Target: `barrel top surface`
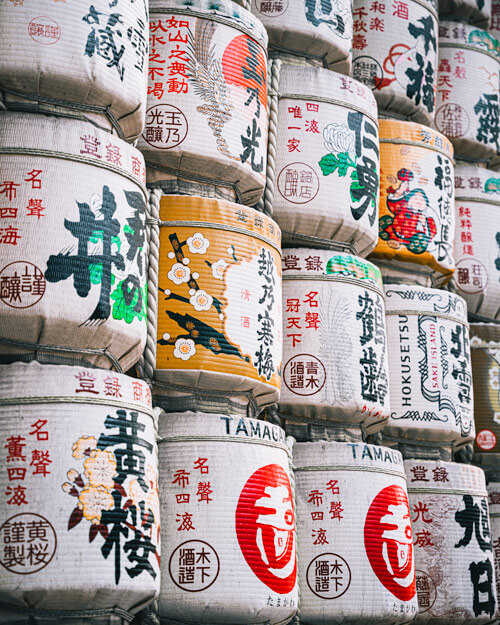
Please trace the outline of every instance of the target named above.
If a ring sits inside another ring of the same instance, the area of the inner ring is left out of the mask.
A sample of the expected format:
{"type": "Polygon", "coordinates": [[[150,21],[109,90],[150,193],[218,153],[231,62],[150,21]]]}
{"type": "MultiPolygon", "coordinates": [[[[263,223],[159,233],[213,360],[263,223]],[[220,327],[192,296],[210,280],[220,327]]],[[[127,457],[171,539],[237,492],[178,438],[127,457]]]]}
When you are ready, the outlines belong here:
{"type": "Polygon", "coordinates": [[[384,119],[379,119],[379,134],[381,143],[401,143],[416,144],[422,147],[436,150],[451,159],[454,153],[452,144],[449,139],[439,132],[429,127],[412,122],[384,119]]]}
{"type": "Polygon", "coordinates": [[[17,362],[9,365],[0,365],[0,414],[7,405],[18,405],[36,403],[82,403],[118,406],[122,404],[127,407],[151,414],[151,393],[148,385],[143,381],[121,374],[107,370],[63,365],[43,365],[35,361],[28,363],[17,362]]]}
{"type": "Polygon", "coordinates": [[[386,284],[384,288],[386,313],[405,314],[409,312],[419,314],[435,314],[449,317],[465,324],[467,323],[467,308],[465,300],[457,295],[446,291],[414,285],[386,284]]]}
{"type": "Polygon", "coordinates": [[[471,348],[483,347],[489,343],[493,346],[497,344],[500,349],[500,323],[496,324],[486,323],[475,323],[470,325],[471,343],[471,348]]]}
{"type": "Polygon", "coordinates": [[[70,160],[76,160],[100,167],[109,168],[134,180],[142,187],[145,180],[144,158],[139,150],[117,137],[88,123],[53,116],[25,113],[1,112],[0,117],[0,156],[5,158],[5,154],[20,155],[38,155],[50,158],[66,158],[70,160]]]}
{"type": "Polygon", "coordinates": [[[166,195],[162,197],[160,205],[160,219],[166,227],[203,227],[203,224],[228,227],[244,234],[254,235],[265,240],[271,245],[279,248],[281,241],[281,232],[279,227],[271,218],[248,207],[228,201],[202,197],[166,195]]]}
{"type": "Polygon", "coordinates": [[[320,250],[305,248],[288,248],[283,251],[283,280],[295,276],[311,279],[320,276],[329,276],[333,281],[335,278],[348,279],[361,286],[370,285],[382,290],[382,278],[381,273],[377,266],[365,259],[350,254],[325,250],[320,250]],[[292,266],[290,262],[290,258],[294,260],[292,266]]]}
{"type": "Polygon", "coordinates": [[[441,21],[439,28],[439,46],[446,46],[452,45],[463,46],[472,50],[476,50],[487,53],[498,61],[500,61],[498,40],[488,32],[469,24],[464,24],[455,22],[441,21]]]}
{"type": "Polygon", "coordinates": [[[371,89],[362,83],[349,77],[327,69],[309,66],[298,66],[287,64],[283,64],[280,71],[279,85],[280,97],[285,99],[288,95],[301,96],[305,99],[327,99],[340,106],[352,107],[366,114],[376,121],[377,115],[377,105],[371,89]]]}
{"type": "Polygon", "coordinates": [[[500,172],[496,172],[482,167],[476,167],[472,165],[457,165],[455,168],[455,200],[475,198],[481,200],[485,203],[491,201],[495,203],[500,202],[500,172]]]}
{"type": "Polygon", "coordinates": [[[149,0],[150,20],[153,21],[156,15],[161,13],[180,14],[190,15],[194,17],[202,17],[229,24],[239,29],[244,31],[261,44],[263,48],[267,48],[268,42],[268,36],[265,28],[258,18],[242,7],[229,0],[197,0],[195,4],[190,0],[149,0]]]}
{"type": "Polygon", "coordinates": [[[443,494],[455,494],[450,491],[457,491],[456,495],[461,495],[464,491],[468,491],[479,496],[486,496],[486,481],[484,471],[480,468],[472,465],[441,461],[413,459],[403,461],[408,481],[408,492],[434,492],[444,491],[443,494]]]}

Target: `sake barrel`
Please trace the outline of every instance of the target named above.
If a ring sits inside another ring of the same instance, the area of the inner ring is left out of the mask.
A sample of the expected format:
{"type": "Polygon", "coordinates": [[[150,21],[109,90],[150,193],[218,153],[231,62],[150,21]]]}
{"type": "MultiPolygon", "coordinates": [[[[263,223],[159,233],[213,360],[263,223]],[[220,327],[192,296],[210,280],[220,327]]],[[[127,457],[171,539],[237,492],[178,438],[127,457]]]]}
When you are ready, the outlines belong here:
{"type": "Polygon", "coordinates": [[[320,625],[352,623],[397,624],[413,621],[417,613],[412,531],[402,456],[398,451],[362,443],[343,443],[320,441],[293,444],[296,490],[299,581],[300,589],[300,621],[313,625],[320,625]]]}
{"type": "Polygon", "coordinates": [[[283,250],[283,382],[280,404],[281,415],[292,421],[296,418],[342,423],[348,426],[357,425],[371,431],[380,429],[389,416],[388,363],[385,323],[385,312],[380,272],[371,262],[346,254],[301,248],[283,250]]]}
{"type": "Polygon", "coordinates": [[[435,110],[435,102],[438,22],[437,11],[437,0],[411,0],[407,2],[397,1],[390,4],[363,0],[354,0],[353,63],[352,76],[370,87],[373,91],[380,111],[425,124],[431,124],[435,110]]]}
{"type": "Polygon", "coordinates": [[[446,443],[458,447],[472,441],[475,436],[469,338],[466,304],[463,299],[452,293],[418,286],[386,285],[384,289],[388,343],[390,396],[391,415],[383,433],[402,442],[442,444],[446,443]]]}
{"type": "Polygon", "coordinates": [[[457,156],[462,155],[468,159],[486,160],[495,156],[498,149],[498,137],[497,120],[499,113],[498,97],[499,93],[499,57],[497,51],[498,41],[488,32],[469,25],[452,22],[441,22],[439,30],[439,58],[436,102],[435,127],[452,141],[457,156]],[[471,79],[476,87],[470,90],[471,79]]]}
{"type": "Polygon", "coordinates": [[[267,80],[266,57],[267,35],[259,20],[229,0],[214,3],[209,0],[200,0],[195,6],[182,0],[151,0],[149,4],[151,16],[150,29],[150,56],[146,126],[138,145],[148,164],[148,182],[158,184],[167,192],[173,191],[179,178],[205,184],[208,194],[218,187],[225,187],[237,201],[251,205],[259,200],[265,184],[267,141],[267,80]]]}
{"type": "Polygon", "coordinates": [[[500,4],[499,0],[491,0],[491,8],[490,10],[491,16],[489,27],[488,29],[491,35],[497,39],[497,42],[500,38],[500,4]]]}
{"type": "Polygon", "coordinates": [[[456,269],[451,286],[457,292],[466,300],[469,312],[493,319],[500,319],[500,175],[488,169],[470,166],[460,166],[455,169],[455,244],[454,253],[456,264],[456,269]]]}
{"type": "Polygon", "coordinates": [[[353,31],[353,18],[350,0],[340,0],[336,2],[322,2],[318,0],[307,0],[301,4],[288,0],[281,1],[250,0],[250,9],[263,23],[269,35],[269,52],[287,53],[320,61],[326,67],[347,74],[351,68],[351,46],[353,31]]]}
{"type": "Polygon", "coordinates": [[[414,123],[380,119],[380,160],[381,164],[380,187],[379,241],[370,258],[385,269],[386,274],[391,275],[393,271],[406,274],[406,280],[411,283],[421,278],[430,278],[433,285],[440,286],[449,280],[454,270],[454,261],[452,252],[454,231],[454,208],[453,149],[446,137],[426,127],[414,123]]]}
{"type": "Polygon", "coordinates": [[[298,599],[297,578],[295,515],[288,454],[284,431],[279,426],[249,418],[189,412],[160,415],[160,437],[159,458],[161,487],[162,541],[167,546],[163,557],[159,611],[162,622],[190,623],[212,623],[271,624],[287,623],[296,612],[298,599]]]}
{"type": "Polygon", "coordinates": [[[317,243],[336,244],[364,257],[376,245],[377,231],[379,172],[379,158],[377,108],[373,96],[365,86],[345,76],[320,68],[295,66],[283,64],[279,73],[278,125],[275,135],[275,187],[273,205],[273,215],[282,229],[284,242],[289,245],[311,245],[316,248],[317,243]]]}
{"type": "Polygon", "coordinates": [[[43,365],[32,362],[0,365],[0,491],[2,498],[0,509],[0,617],[3,623],[14,623],[22,613],[25,623],[66,622],[64,618],[100,616],[110,619],[136,612],[156,597],[160,588],[160,539],[156,426],[151,407],[151,394],[148,386],[142,381],[104,370],[79,367],[43,365]]]}
{"type": "Polygon", "coordinates": [[[203,402],[203,396],[211,398],[215,405],[230,397],[246,406],[250,403],[257,409],[276,402],[279,396],[282,343],[280,229],[270,218],[252,209],[226,201],[196,197],[165,196],[161,199],[160,214],[162,224],[160,235],[158,330],[155,380],[160,383],[155,389],[156,402],[170,410],[167,398],[176,398],[174,406],[180,410],[192,405],[193,392],[203,402]],[[178,403],[183,396],[187,404],[178,403]]]}
{"type": "Polygon", "coordinates": [[[84,117],[130,141],[135,141],[143,130],[146,105],[147,63],[148,45],[147,39],[148,9],[146,0],[95,0],[91,3],[57,2],[50,0],[17,0],[1,3],[0,14],[3,35],[0,42],[0,88],[3,102],[10,110],[59,113],[66,116],[84,117]]]}
{"type": "Polygon", "coordinates": [[[492,545],[494,565],[497,597],[500,596],[500,483],[496,482],[489,482],[487,487],[489,503],[490,521],[492,545]]]}
{"type": "MultiPolygon", "coordinates": [[[[492,5],[495,0],[440,0],[439,5],[439,14],[440,18],[445,20],[448,18],[457,21],[469,23],[484,29],[488,29],[490,24],[490,19],[492,15],[492,5]]],[[[493,20],[491,25],[493,26],[493,20]]]]}
{"type": "Polygon", "coordinates": [[[117,138],[85,122],[33,114],[3,113],[0,117],[0,218],[0,362],[32,358],[34,349],[38,357],[68,364],[85,361],[99,367],[122,367],[125,371],[137,362],[144,348],[146,336],[146,259],[144,161],[136,149],[117,138]]]}
{"type": "Polygon", "coordinates": [[[439,461],[419,460],[406,460],[405,464],[414,540],[416,577],[419,611],[415,623],[430,623],[434,625],[490,623],[497,611],[497,603],[485,477],[482,469],[470,465],[439,461]]]}

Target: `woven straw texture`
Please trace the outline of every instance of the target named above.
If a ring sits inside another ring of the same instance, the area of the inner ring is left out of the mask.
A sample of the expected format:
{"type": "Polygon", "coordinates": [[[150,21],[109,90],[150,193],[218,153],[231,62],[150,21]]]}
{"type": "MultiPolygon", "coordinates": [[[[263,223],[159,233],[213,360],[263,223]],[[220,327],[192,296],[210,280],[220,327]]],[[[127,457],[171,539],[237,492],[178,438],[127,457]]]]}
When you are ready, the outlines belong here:
{"type": "Polygon", "coordinates": [[[380,196],[379,241],[370,258],[381,261],[385,266],[384,276],[390,275],[393,265],[397,277],[399,271],[406,271],[408,284],[418,280],[417,275],[430,276],[436,287],[450,280],[454,268],[454,261],[452,255],[452,245],[455,221],[454,214],[453,148],[445,137],[426,127],[412,123],[389,120],[380,120],[380,196]]]}
{"type": "Polygon", "coordinates": [[[377,107],[371,92],[363,85],[345,76],[319,68],[282,65],[279,77],[279,95],[275,174],[277,188],[274,195],[273,215],[282,229],[285,243],[300,239],[301,235],[323,239],[330,243],[336,242],[363,257],[372,250],[377,240],[379,161],[377,107]]]}
{"type": "Polygon", "coordinates": [[[500,319],[500,176],[494,172],[484,168],[469,166],[460,166],[455,169],[455,243],[454,252],[456,268],[451,287],[466,300],[469,311],[491,319],[500,319]]]}
{"type": "Polygon", "coordinates": [[[336,2],[321,2],[321,0],[281,0],[277,1],[251,0],[251,11],[262,21],[269,35],[269,49],[313,59],[321,60],[326,68],[348,74],[351,68],[351,45],[353,30],[353,22],[352,9],[350,0],[340,0],[336,2]]]}
{"type": "Polygon", "coordinates": [[[499,83],[499,57],[497,51],[498,41],[487,32],[468,25],[451,22],[441,22],[439,32],[439,50],[438,83],[436,103],[435,127],[452,141],[457,156],[462,155],[468,159],[488,159],[494,157],[499,148],[497,131],[499,83]],[[471,80],[474,80],[474,89],[470,88],[471,80]]]}
{"type": "Polygon", "coordinates": [[[148,10],[146,0],[111,2],[107,0],[95,0],[91,3],[57,2],[50,0],[18,0],[2,2],[0,8],[2,35],[0,42],[0,97],[10,109],[55,112],[77,116],[85,116],[108,130],[117,129],[123,138],[133,142],[143,131],[146,103],[148,35],[147,30],[148,10]]]}
{"type": "Polygon", "coordinates": [[[411,522],[402,457],[398,451],[362,443],[321,442],[296,443],[292,451],[296,471],[297,527],[299,549],[300,621],[312,625],[340,625],[346,623],[398,624],[413,621],[417,611],[411,522]]]}
{"type": "MultiPolygon", "coordinates": [[[[190,389],[219,390],[236,394],[251,390],[261,407],[276,402],[279,396],[282,341],[280,230],[270,218],[249,208],[228,202],[195,197],[163,196],[160,208],[161,227],[160,236],[158,338],[156,380],[190,389]]],[[[177,392],[167,386],[165,393],[177,392]]]]}
{"type": "Polygon", "coordinates": [[[286,249],[283,260],[283,331],[284,343],[282,385],[280,408],[283,416],[352,424],[363,424],[367,429],[377,431],[389,416],[388,370],[384,304],[380,271],[369,262],[351,255],[311,249],[286,249]]]}
{"type": "Polygon", "coordinates": [[[386,285],[384,289],[387,320],[391,417],[384,431],[390,436],[409,441],[419,440],[440,443],[453,443],[458,446],[468,443],[475,437],[469,339],[465,302],[458,296],[442,291],[415,286],[386,285]]]}
{"type": "Polygon", "coordinates": [[[234,623],[258,625],[284,624],[296,613],[298,599],[297,580],[295,517],[288,453],[283,429],[275,425],[248,418],[185,412],[160,415],[160,444],[159,453],[161,489],[162,539],[165,549],[162,559],[162,576],[159,606],[161,623],[234,623]]]}
{"type": "Polygon", "coordinates": [[[369,86],[374,92],[380,112],[388,112],[420,123],[431,124],[435,109],[436,70],[437,66],[437,40],[438,26],[436,9],[437,2],[425,0],[410,0],[409,2],[388,4],[370,2],[366,0],[354,0],[353,64],[352,76],[369,86]]]}
{"type": "Polygon", "coordinates": [[[496,613],[497,607],[487,496],[484,473],[480,468],[469,465],[437,461],[410,460],[405,462],[415,547],[416,580],[419,606],[419,614],[415,622],[436,625],[472,625],[490,622],[496,613]]]}
{"type": "MultiPolygon", "coordinates": [[[[492,19],[490,27],[490,20],[492,16],[492,8],[495,4],[495,0],[441,0],[439,3],[439,14],[441,19],[451,18],[457,21],[470,23],[481,28],[493,30],[493,26],[499,23],[492,19]]],[[[496,38],[497,35],[493,33],[496,38]]]]}
{"type": "Polygon", "coordinates": [[[230,187],[237,200],[248,205],[254,205],[262,195],[265,181],[267,142],[267,81],[266,54],[267,36],[261,23],[248,12],[226,0],[215,3],[204,0],[194,6],[181,0],[170,2],[151,0],[150,5],[151,16],[150,29],[151,39],[146,127],[138,145],[148,164],[148,183],[179,178],[207,184],[210,189],[218,185],[230,187]]]}
{"type": "MultiPolygon", "coordinates": [[[[2,173],[1,192],[0,333],[1,338],[62,347],[107,349],[126,371],[135,364],[143,351],[146,337],[146,290],[144,161],[136,149],[117,138],[84,122],[31,114],[3,113],[0,119],[0,157],[2,173]]],[[[55,363],[57,358],[75,362],[86,361],[100,367],[110,368],[112,362],[102,356],[44,355],[55,363]]],[[[32,350],[9,347],[0,340],[0,358],[4,361],[30,357],[32,350]]]]}
{"type": "Polygon", "coordinates": [[[152,414],[150,389],[144,382],[103,370],[33,364],[0,365],[0,467],[0,491],[3,497],[0,512],[0,603],[39,610],[97,610],[115,607],[135,612],[159,593],[159,565],[160,545],[156,427],[152,414]]]}

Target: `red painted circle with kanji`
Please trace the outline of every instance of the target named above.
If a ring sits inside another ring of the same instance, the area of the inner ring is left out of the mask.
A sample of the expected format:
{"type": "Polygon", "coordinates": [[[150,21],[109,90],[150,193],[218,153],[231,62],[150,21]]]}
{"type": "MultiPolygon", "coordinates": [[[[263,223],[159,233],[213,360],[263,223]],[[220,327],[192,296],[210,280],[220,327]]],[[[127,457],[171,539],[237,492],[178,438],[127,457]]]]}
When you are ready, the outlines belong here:
{"type": "Polygon", "coordinates": [[[370,563],[375,574],[385,588],[401,601],[409,601],[416,595],[415,580],[415,572],[413,552],[413,540],[409,505],[406,492],[401,486],[391,485],[381,490],[373,500],[366,516],[364,531],[365,550],[370,563]]]}
{"type": "Polygon", "coordinates": [[[495,447],[497,442],[497,438],[493,431],[486,429],[479,431],[476,437],[476,443],[482,450],[489,451],[495,447]]]}
{"type": "Polygon", "coordinates": [[[295,587],[297,575],[295,517],[290,480],[283,468],[276,464],[271,464],[256,470],[246,483],[241,492],[236,511],[236,531],[240,548],[247,563],[257,577],[272,590],[280,594],[289,593],[295,587]]]}

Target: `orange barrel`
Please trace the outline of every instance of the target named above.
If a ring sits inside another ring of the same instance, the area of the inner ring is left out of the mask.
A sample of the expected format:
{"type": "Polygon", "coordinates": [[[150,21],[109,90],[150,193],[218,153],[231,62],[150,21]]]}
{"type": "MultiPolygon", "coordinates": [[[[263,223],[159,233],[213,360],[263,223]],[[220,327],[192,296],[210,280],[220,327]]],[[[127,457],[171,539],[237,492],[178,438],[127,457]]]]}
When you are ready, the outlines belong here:
{"type": "Polygon", "coordinates": [[[493,319],[500,319],[500,174],[484,168],[471,166],[460,166],[455,169],[455,242],[454,255],[456,263],[456,270],[450,287],[461,295],[467,302],[469,312],[493,319]]]}
{"type": "Polygon", "coordinates": [[[311,249],[285,249],[283,259],[283,382],[280,403],[281,414],[288,422],[303,421],[343,424],[350,427],[364,428],[370,432],[379,430],[389,416],[388,362],[385,323],[385,311],[380,271],[370,262],[351,255],[311,249]]]}
{"type": "Polygon", "coordinates": [[[439,286],[448,282],[454,270],[453,248],[454,214],[453,147],[446,137],[426,127],[412,123],[389,120],[380,120],[380,198],[379,241],[370,257],[381,268],[383,277],[391,281],[416,282],[426,286],[439,286]]]}
{"type": "Polygon", "coordinates": [[[500,596],[500,483],[496,482],[489,482],[487,487],[489,503],[490,521],[493,554],[496,585],[497,597],[500,596]]]}
{"type": "Polygon", "coordinates": [[[192,409],[202,406],[205,400],[211,402],[210,413],[227,401],[253,407],[256,411],[279,400],[282,347],[282,310],[280,246],[280,229],[270,218],[250,208],[222,200],[180,196],[165,196],[161,199],[160,212],[161,225],[160,236],[159,286],[155,401],[169,411],[192,409]]]}
{"type": "Polygon", "coordinates": [[[214,3],[209,0],[199,0],[195,4],[181,0],[150,0],[150,56],[146,126],[138,145],[148,164],[147,181],[161,186],[166,193],[183,193],[185,180],[199,184],[204,193],[235,200],[248,205],[256,204],[262,194],[265,182],[267,143],[267,75],[266,60],[267,34],[258,19],[229,0],[224,0],[214,3]]]}
{"type": "Polygon", "coordinates": [[[376,103],[369,89],[348,77],[320,68],[283,64],[278,71],[277,125],[269,140],[275,150],[269,158],[274,160],[274,183],[273,215],[282,229],[284,243],[290,246],[336,246],[362,256],[367,255],[376,244],[377,234],[379,172],[379,155],[377,109],[376,103]]]}
{"type": "Polygon", "coordinates": [[[131,142],[136,140],[143,130],[146,104],[148,37],[147,27],[148,13],[147,3],[143,0],[132,2],[124,0],[95,0],[91,3],[65,2],[50,0],[14,0],[0,3],[0,22],[3,28],[0,43],[0,100],[10,110],[52,113],[87,119],[131,142]]]}
{"type": "Polygon", "coordinates": [[[450,139],[454,147],[456,156],[463,156],[468,159],[487,160],[494,157],[499,150],[497,121],[499,114],[499,65],[498,42],[492,35],[485,31],[470,25],[453,22],[441,22],[439,30],[439,51],[438,82],[434,123],[435,127],[450,139]],[[470,89],[471,81],[474,81],[474,89],[470,89]]]}
{"type": "Polygon", "coordinates": [[[160,621],[168,623],[238,623],[242,625],[278,625],[288,623],[296,612],[298,601],[297,574],[297,548],[293,477],[290,473],[289,454],[284,431],[276,425],[249,418],[227,415],[185,412],[160,415],[159,463],[160,467],[163,557],[159,609],[160,621]]]}
{"type": "Polygon", "coordinates": [[[435,110],[436,73],[438,56],[437,47],[438,21],[436,0],[422,0],[396,1],[391,4],[364,0],[354,0],[353,64],[352,76],[370,87],[373,91],[379,107],[379,111],[425,124],[431,124],[435,110]]]}
{"type": "Polygon", "coordinates": [[[152,411],[150,388],[142,381],[101,369],[18,362],[0,366],[0,619],[2,623],[34,623],[91,622],[99,616],[107,622],[130,621],[133,614],[152,601],[160,592],[160,529],[158,492],[157,423],[152,411]]]}
{"type": "Polygon", "coordinates": [[[143,157],[138,150],[108,133],[85,122],[42,115],[9,113],[0,114],[0,362],[34,358],[69,364],[85,362],[98,367],[129,369],[139,360],[146,342],[146,212],[143,157]]]}
{"type": "Polygon", "coordinates": [[[415,571],[413,539],[403,460],[399,451],[362,443],[319,442],[294,443],[293,456],[295,471],[297,510],[298,560],[300,592],[300,622],[312,625],[328,625],[335,623],[403,624],[414,620],[418,610],[415,583],[415,571]]]}
{"type": "Polygon", "coordinates": [[[404,464],[408,482],[408,490],[414,540],[416,577],[419,611],[415,623],[431,623],[435,625],[490,624],[497,611],[497,602],[485,476],[482,469],[470,465],[439,461],[419,460],[406,460],[404,464]]]}
{"type": "Polygon", "coordinates": [[[466,304],[462,298],[449,292],[421,287],[394,284],[384,286],[388,343],[391,416],[384,430],[384,441],[388,442],[392,439],[402,444],[436,447],[450,445],[456,449],[472,441],[475,435],[469,339],[466,304]]]}
{"type": "Polygon", "coordinates": [[[495,0],[441,0],[439,3],[439,15],[442,20],[448,18],[453,20],[472,24],[480,28],[493,30],[494,23],[492,19],[490,29],[490,20],[492,16],[492,7],[495,3],[495,0]]]}

